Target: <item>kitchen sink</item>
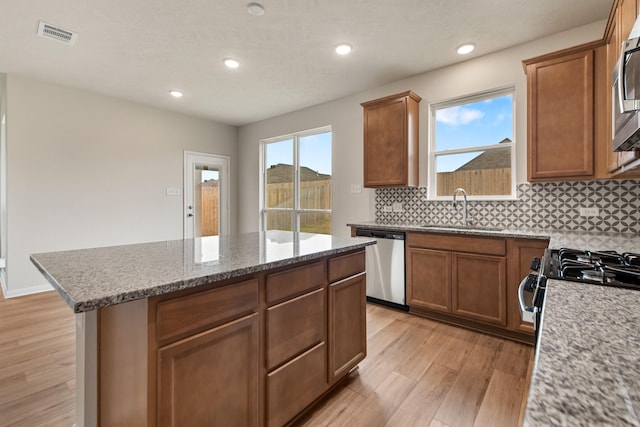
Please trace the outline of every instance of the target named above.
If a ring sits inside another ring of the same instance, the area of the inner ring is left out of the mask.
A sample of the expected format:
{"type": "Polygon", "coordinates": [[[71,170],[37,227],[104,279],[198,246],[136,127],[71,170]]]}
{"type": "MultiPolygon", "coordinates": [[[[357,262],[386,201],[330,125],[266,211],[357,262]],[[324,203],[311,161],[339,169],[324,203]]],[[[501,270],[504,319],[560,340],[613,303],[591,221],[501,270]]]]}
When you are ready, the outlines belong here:
{"type": "Polygon", "coordinates": [[[419,227],[437,230],[457,230],[480,231],[504,231],[500,228],[487,227],[472,225],[466,225],[468,226],[460,225],[433,224],[420,224],[419,227]]]}

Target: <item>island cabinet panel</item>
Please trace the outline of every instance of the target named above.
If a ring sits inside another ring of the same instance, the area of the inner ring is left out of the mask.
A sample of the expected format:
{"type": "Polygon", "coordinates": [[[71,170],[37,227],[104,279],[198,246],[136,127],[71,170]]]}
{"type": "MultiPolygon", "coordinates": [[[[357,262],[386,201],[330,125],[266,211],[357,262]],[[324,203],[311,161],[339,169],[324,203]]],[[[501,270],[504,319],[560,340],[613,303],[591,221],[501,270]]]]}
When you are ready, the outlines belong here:
{"type": "Polygon", "coordinates": [[[297,267],[276,273],[268,274],[266,280],[266,300],[267,304],[273,304],[318,288],[326,284],[326,262],[316,262],[301,267],[297,267]]]}
{"type": "Polygon", "coordinates": [[[366,274],[363,273],[329,285],[329,382],[333,383],[345,375],[362,360],[366,357],[366,274]]]}
{"type": "Polygon", "coordinates": [[[452,312],[458,315],[506,327],[506,261],[504,257],[469,254],[456,254],[452,258],[453,265],[452,286],[452,312]]]}
{"type": "Polygon", "coordinates": [[[406,261],[407,299],[408,305],[450,313],[451,309],[451,267],[452,253],[443,251],[408,247],[406,261]]]}
{"type": "Polygon", "coordinates": [[[327,388],[326,363],[326,346],[323,342],[267,375],[266,387],[267,391],[267,425],[275,427],[283,426],[308,406],[324,392],[327,388]]]}
{"type": "Polygon", "coordinates": [[[256,311],[258,306],[258,280],[252,279],[246,281],[202,292],[161,302],[157,306],[157,327],[158,341],[162,343],[225,322],[256,311]]]}
{"type": "Polygon", "coordinates": [[[259,424],[258,404],[259,394],[259,359],[258,355],[259,337],[259,317],[254,314],[206,331],[169,345],[158,350],[158,425],[175,427],[188,426],[255,426],[259,424]]]}
{"type": "Polygon", "coordinates": [[[312,292],[274,306],[267,309],[266,318],[267,335],[266,340],[266,349],[267,369],[270,370],[321,342],[325,341],[326,307],[326,297],[324,288],[312,292]]]}

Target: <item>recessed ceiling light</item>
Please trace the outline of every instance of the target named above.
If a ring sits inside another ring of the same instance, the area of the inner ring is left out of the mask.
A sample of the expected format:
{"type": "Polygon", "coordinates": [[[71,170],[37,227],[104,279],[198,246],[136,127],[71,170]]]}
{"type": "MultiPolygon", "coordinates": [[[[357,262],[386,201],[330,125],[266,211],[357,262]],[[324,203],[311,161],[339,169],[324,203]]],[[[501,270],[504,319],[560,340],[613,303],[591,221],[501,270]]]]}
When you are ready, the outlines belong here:
{"type": "Polygon", "coordinates": [[[224,58],[224,63],[228,68],[232,68],[233,69],[238,68],[240,64],[239,63],[237,60],[230,58],[226,58],[225,60],[224,58]]]}
{"type": "Polygon", "coordinates": [[[169,91],[169,93],[170,95],[176,98],[180,98],[184,95],[183,94],[181,91],[177,90],[173,90],[169,91]]]}
{"type": "Polygon", "coordinates": [[[348,44],[344,43],[336,46],[335,49],[336,53],[340,55],[346,55],[350,53],[352,49],[352,46],[348,44]]]}
{"type": "Polygon", "coordinates": [[[257,3],[249,3],[247,6],[248,13],[254,16],[261,16],[265,13],[265,9],[264,8],[261,4],[257,3]]]}
{"type": "Polygon", "coordinates": [[[466,43],[461,45],[456,48],[456,52],[461,55],[463,55],[467,54],[471,52],[475,49],[475,45],[472,43],[466,43]]]}

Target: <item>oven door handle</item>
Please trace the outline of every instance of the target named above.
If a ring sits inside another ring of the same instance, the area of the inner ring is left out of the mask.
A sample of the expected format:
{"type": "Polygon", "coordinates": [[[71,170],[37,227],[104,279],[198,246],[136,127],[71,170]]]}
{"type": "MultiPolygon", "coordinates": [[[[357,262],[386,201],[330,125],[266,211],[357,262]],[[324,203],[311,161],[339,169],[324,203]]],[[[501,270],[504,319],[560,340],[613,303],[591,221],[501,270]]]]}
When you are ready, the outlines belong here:
{"type": "Polygon", "coordinates": [[[521,319],[524,321],[532,323],[534,322],[534,307],[525,306],[524,297],[525,288],[530,280],[531,280],[530,276],[526,276],[521,282],[518,289],[518,294],[519,308],[521,319]]]}

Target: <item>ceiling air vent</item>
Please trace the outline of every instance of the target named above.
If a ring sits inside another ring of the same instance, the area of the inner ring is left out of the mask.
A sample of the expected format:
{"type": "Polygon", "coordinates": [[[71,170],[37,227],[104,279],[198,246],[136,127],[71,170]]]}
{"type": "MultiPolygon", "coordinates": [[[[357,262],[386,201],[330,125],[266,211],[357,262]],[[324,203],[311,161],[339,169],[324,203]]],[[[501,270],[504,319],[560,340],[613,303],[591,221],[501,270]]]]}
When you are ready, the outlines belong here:
{"type": "Polygon", "coordinates": [[[77,33],[72,32],[40,21],[37,34],[43,37],[49,38],[63,43],[69,45],[74,45],[77,38],[77,33]]]}

